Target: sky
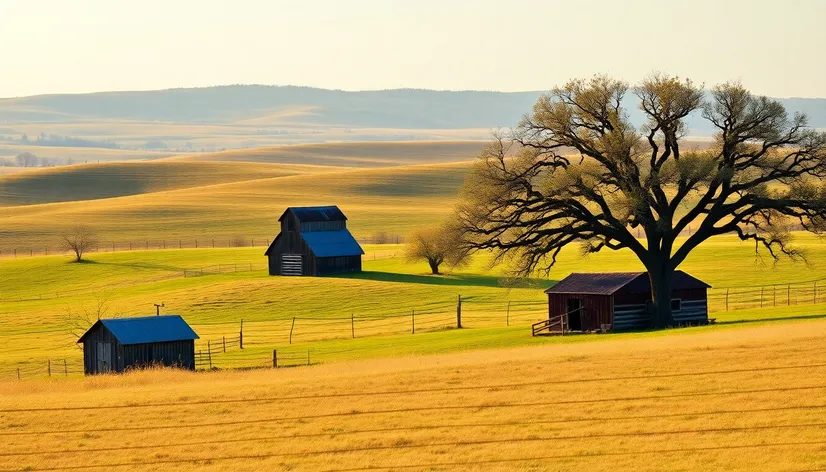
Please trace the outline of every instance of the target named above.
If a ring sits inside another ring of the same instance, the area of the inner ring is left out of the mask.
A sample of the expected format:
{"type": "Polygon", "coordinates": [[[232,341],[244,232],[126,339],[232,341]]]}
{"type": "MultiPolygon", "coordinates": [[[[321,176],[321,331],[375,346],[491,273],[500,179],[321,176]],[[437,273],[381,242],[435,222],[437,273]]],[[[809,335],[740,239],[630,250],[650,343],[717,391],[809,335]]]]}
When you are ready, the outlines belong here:
{"type": "Polygon", "coordinates": [[[779,97],[826,97],[826,0],[590,0],[191,0],[0,0],[0,97],[121,90],[141,90],[233,84],[301,85],[348,90],[407,88],[516,91],[547,90],[570,79],[604,73],[633,83],[658,70],[709,85],[737,79],[756,93],[779,97]]]}

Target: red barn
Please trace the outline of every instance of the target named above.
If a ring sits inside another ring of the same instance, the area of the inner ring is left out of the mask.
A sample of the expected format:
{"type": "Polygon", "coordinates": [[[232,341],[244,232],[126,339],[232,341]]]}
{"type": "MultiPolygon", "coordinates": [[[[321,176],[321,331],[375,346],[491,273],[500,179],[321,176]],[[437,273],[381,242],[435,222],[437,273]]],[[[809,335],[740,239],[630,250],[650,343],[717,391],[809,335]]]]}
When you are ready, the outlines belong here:
{"type": "MultiPolygon", "coordinates": [[[[606,330],[617,331],[647,328],[651,325],[650,305],[652,301],[649,277],[646,272],[631,272],[627,273],[573,273],[544,292],[548,294],[549,306],[549,321],[567,315],[566,331],[591,331],[606,330]]],[[[674,271],[671,303],[674,321],[679,325],[699,325],[708,323],[708,314],[707,291],[709,285],[682,271],[674,271]]]]}

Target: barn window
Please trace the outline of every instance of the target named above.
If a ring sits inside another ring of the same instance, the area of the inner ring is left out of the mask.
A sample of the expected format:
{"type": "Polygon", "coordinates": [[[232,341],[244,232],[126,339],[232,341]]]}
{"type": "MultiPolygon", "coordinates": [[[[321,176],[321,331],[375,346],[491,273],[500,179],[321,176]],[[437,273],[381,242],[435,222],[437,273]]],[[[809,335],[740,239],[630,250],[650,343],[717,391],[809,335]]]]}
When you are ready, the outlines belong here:
{"type": "Polygon", "coordinates": [[[677,312],[681,311],[681,299],[672,299],[671,302],[671,308],[672,312],[677,312]]]}

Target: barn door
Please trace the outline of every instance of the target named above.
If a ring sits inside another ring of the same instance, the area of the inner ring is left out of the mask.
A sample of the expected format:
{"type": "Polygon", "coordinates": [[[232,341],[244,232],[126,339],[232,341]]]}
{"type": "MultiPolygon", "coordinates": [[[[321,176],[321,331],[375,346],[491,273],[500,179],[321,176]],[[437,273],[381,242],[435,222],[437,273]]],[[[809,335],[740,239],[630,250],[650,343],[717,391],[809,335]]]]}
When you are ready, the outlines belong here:
{"type": "Polygon", "coordinates": [[[288,276],[299,276],[303,275],[303,263],[301,254],[283,254],[281,257],[281,275],[288,276]]]}
{"type": "Polygon", "coordinates": [[[96,343],[97,355],[97,366],[96,372],[103,373],[110,372],[112,367],[112,354],[111,350],[112,344],[110,343],[96,343]]]}

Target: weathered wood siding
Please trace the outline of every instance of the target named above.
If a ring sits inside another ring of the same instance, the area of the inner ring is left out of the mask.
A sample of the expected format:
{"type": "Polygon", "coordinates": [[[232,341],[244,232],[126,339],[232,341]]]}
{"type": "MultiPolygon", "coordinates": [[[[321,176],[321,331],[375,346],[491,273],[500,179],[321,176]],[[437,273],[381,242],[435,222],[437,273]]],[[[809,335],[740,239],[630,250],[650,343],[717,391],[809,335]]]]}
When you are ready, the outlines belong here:
{"type": "MultiPolygon", "coordinates": [[[[303,275],[309,275],[313,276],[318,275],[317,270],[316,258],[302,237],[299,231],[283,231],[284,224],[288,219],[287,217],[282,223],[282,232],[274,243],[268,257],[269,275],[282,275],[281,271],[282,261],[281,256],[284,254],[298,254],[302,256],[302,271],[303,275]]],[[[294,218],[291,214],[288,218],[294,218]]]]}
{"type": "Polygon", "coordinates": [[[119,344],[117,340],[103,325],[99,325],[87,333],[83,341],[84,359],[84,372],[88,375],[98,373],[98,363],[99,359],[97,345],[100,343],[107,343],[111,345],[111,365],[109,369],[114,372],[118,372],[123,371],[118,354],[119,344]]]}
{"type": "Polygon", "coordinates": [[[125,369],[139,367],[145,367],[153,364],[195,370],[194,352],[194,340],[179,341],[142,344],[120,346],[121,353],[120,356],[125,369]]]}
{"type": "Polygon", "coordinates": [[[575,299],[582,301],[581,320],[582,331],[593,331],[601,329],[602,324],[611,324],[612,304],[611,296],[605,295],[550,293],[549,295],[549,310],[550,318],[557,317],[568,313],[568,300],[575,299]]]}
{"type": "MultiPolygon", "coordinates": [[[[330,231],[341,230],[346,229],[346,221],[312,221],[310,222],[306,222],[300,223],[301,231],[303,232],[326,231],[330,231]]],[[[295,217],[291,215],[292,219],[295,217]]]]}
{"type": "Polygon", "coordinates": [[[322,258],[318,258],[318,266],[317,275],[328,275],[340,273],[360,272],[362,263],[361,256],[357,255],[358,256],[343,256],[322,258]]]}
{"type": "MultiPolygon", "coordinates": [[[[648,302],[652,300],[650,293],[624,293],[620,291],[614,295],[613,329],[618,331],[622,330],[643,329],[651,326],[651,316],[648,310],[648,302]]],[[[671,299],[681,299],[681,310],[673,312],[674,321],[679,325],[690,324],[704,324],[708,322],[707,288],[696,289],[674,290],[671,299]]]]}

